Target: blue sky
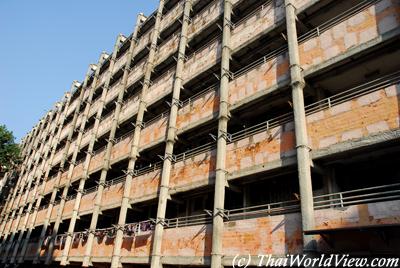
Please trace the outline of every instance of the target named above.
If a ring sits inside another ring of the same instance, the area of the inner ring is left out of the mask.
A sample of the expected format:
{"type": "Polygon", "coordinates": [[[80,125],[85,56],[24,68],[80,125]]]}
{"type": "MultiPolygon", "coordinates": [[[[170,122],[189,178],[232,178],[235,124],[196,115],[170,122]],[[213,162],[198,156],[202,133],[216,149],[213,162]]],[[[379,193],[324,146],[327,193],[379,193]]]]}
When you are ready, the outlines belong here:
{"type": "Polygon", "coordinates": [[[0,0],[0,124],[5,124],[9,130],[13,130],[17,143],[61,97],[65,91],[69,90],[72,80],[82,81],[89,64],[97,62],[101,51],[110,52],[119,33],[128,35],[132,32],[137,14],[142,11],[146,16],[154,11],[158,4],[158,0],[70,0],[66,1],[44,0],[0,0]]]}

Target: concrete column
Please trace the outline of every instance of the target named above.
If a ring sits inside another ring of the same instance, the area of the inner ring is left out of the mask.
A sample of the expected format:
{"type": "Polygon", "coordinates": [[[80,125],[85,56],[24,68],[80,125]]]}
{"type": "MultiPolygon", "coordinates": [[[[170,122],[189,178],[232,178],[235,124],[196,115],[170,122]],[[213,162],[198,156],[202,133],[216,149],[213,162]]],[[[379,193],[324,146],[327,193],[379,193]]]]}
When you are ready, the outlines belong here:
{"type": "MultiPolygon", "coordinates": [[[[126,54],[127,59],[122,80],[122,84],[121,91],[119,92],[117,104],[122,103],[125,90],[126,90],[128,76],[132,58],[132,53],[136,43],[135,41],[137,36],[137,27],[136,27],[132,39],[130,47],[127,56],[126,54]]],[[[73,234],[75,225],[78,215],[80,203],[82,196],[82,192],[84,188],[85,182],[85,178],[82,178],[80,182],[77,195],[74,206],[73,212],[68,231],[69,234],[73,234]]],[[[68,265],[68,256],[72,240],[72,236],[68,235],[64,246],[63,254],[61,260],[61,265],[68,265]]],[[[140,16],[138,16],[138,21],[137,25],[138,25],[140,21],[139,20],[140,16]]]]}
{"type": "MultiPolygon", "coordinates": [[[[39,172],[38,179],[38,180],[35,186],[34,192],[34,196],[36,197],[39,194],[37,193],[41,190],[39,188],[40,180],[43,176],[43,172],[45,168],[45,166],[48,160],[49,153],[51,149],[51,145],[53,141],[54,133],[58,123],[61,114],[61,110],[55,109],[53,114],[56,114],[55,119],[51,121],[51,126],[50,137],[47,143],[47,146],[44,155],[41,168],[39,172]]],[[[26,230],[28,222],[29,216],[31,213],[36,199],[35,197],[34,199],[28,205],[27,216],[19,234],[10,262],[10,263],[14,263],[24,234],[26,230]]],[[[45,181],[43,181],[43,186],[45,183],[45,181]]]]}
{"type": "MultiPolygon", "coordinates": [[[[153,244],[151,258],[151,268],[158,268],[162,266],[160,262],[162,241],[164,228],[163,224],[165,217],[167,206],[167,202],[169,195],[169,185],[172,163],[172,157],[175,143],[177,136],[177,130],[176,125],[180,99],[180,94],[183,82],[182,76],[183,72],[186,49],[188,40],[187,35],[192,5],[192,0],[186,0],[185,3],[179,45],[176,69],[169,117],[165,149],[162,172],[160,185],[156,224],[153,239],[153,244]]],[[[130,190],[130,185],[128,190],[130,190]]]]}
{"type": "MultiPolygon", "coordinates": [[[[61,103],[59,109],[58,108],[60,115],[57,121],[58,130],[56,134],[51,137],[55,140],[52,148],[51,149],[51,154],[49,160],[50,164],[46,164],[47,168],[44,177],[44,182],[40,191],[40,193],[37,198],[33,213],[30,222],[29,228],[25,237],[21,251],[21,256],[18,262],[21,263],[23,262],[31,234],[34,228],[38,211],[40,207],[41,201],[44,196],[44,192],[47,180],[50,172],[52,168],[52,164],[56,153],[56,149],[59,142],[67,112],[69,107],[69,101],[71,96],[68,92],[64,99],[65,105],[61,103]]],[[[54,142],[52,141],[50,144],[54,142]]]]}
{"type": "MultiPolygon", "coordinates": [[[[43,243],[45,238],[45,234],[49,225],[52,211],[58,190],[59,185],[58,185],[61,180],[62,173],[64,172],[64,165],[67,160],[68,156],[69,147],[71,143],[71,138],[73,134],[74,125],[76,122],[76,113],[74,116],[68,135],[67,140],[65,144],[63,152],[63,156],[61,160],[60,167],[57,174],[57,178],[58,182],[53,189],[49,205],[47,211],[40,237],[39,239],[37,251],[33,263],[38,263],[40,260],[40,255],[41,247],[43,243]]],[[[76,80],[72,84],[70,92],[72,98],[73,93],[80,85],[76,80]]]]}
{"type": "Polygon", "coordinates": [[[222,268],[222,235],[224,224],[224,215],[225,187],[227,186],[226,171],[227,128],[229,117],[229,74],[231,51],[230,47],[231,39],[231,22],[232,4],[231,0],[224,0],[224,10],[222,44],[221,72],[220,87],[219,96],[220,94],[218,129],[217,144],[216,167],[216,172],[214,200],[213,219],[212,249],[211,254],[211,268],[222,268]]]}
{"type": "MultiPolygon", "coordinates": [[[[79,150],[83,136],[83,132],[85,127],[89,111],[87,108],[84,112],[79,131],[76,141],[75,145],[75,149],[73,153],[67,176],[67,182],[63,190],[56,219],[51,237],[48,248],[48,250],[45,264],[50,264],[52,261],[52,257],[54,246],[54,239],[58,233],[59,226],[61,223],[63,212],[64,207],[71,182],[77,156],[78,156],[79,150]]],[[[78,118],[81,105],[82,105],[85,91],[93,69],[90,65],[85,77],[84,82],[82,87],[78,105],[76,106],[73,121],[74,129],[75,127],[77,118],[78,118]]],[[[92,96],[94,91],[94,90],[92,86],[91,91],[92,96]]],[[[72,131],[71,138],[73,133],[75,131],[72,131]]]]}
{"type": "MultiPolygon", "coordinates": [[[[40,181],[40,176],[37,176],[36,182],[33,182],[36,176],[38,170],[38,166],[45,147],[45,138],[47,137],[51,124],[48,122],[52,119],[49,118],[55,114],[51,113],[48,118],[47,125],[42,134],[40,138],[42,142],[41,143],[36,160],[35,161],[33,172],[28,182],[28,185],[22,200],[22,205],[20,208],[17,218],[16,225],[13,230],[10,238],[5,252],[3,256],[3,263],[6,263],[7,258],[15,237],[16,233],[18,230],[19,224],[23,213],[24,207],[27,202],[29,194],[32,182],[35,184],[33,194],[35,194],[40,181]]],[[[27,211],[29,212],[32,207],[32,203],[29,202],[27,211]]],[[[27,217],[25,217],[25,221],[23,225],[28,221],[27,217]]],[[[21,237],[22,231],[21,229],[20,235],[21,237]]]]}
{"type": "MultiPolygon", "coordinates": [[[[88,178],[89,172],[89,167],[92,155],[94,145],[97,137],[97,133],[101,115],[102,114],[103,106],[100,106],[97,112],[96,119],[94,127],[91,132],[91,140],[89,141],[88,152],[86,156],[82,178],[80,180],[72,214],[68,230],[68,234],[71,234],[66,237],[66,241],[64,247],[63,253],[60,264],[65,266],[67,263],[67,259],[72,239],[72,234],[74,231],[75,225],[78,215],[79,211],[80,203],[82,197],[86,179],[88,178]]],[[[101,66],[106,59],[106,55],[102,54],[100,58],[96,69],[94,78],[90,92],[88,97],[88,101],[84,113],[84,117],[87,118],[89,114],[91,105],[92,105],[93,95],[98,86],[98,83],[101,66]]],[[[103,88],[102,98],[103,102],[107,93],[107,89],[103,88]]],[[[81,126],[82,133],[85,128],[86,124],[84,119],[81,126]]]]}
{"type": "MultiPolygon", "coordinates": [[[[110,162],[111,152],[115,135],[116,130],[118,125],[118,119],[121,108],[122,100],[118,100],[116,103],[116,106],[113,118],[105,154],[103,165],[101,172],[100,179],[98,183],[98,187],[94,203],[94,207],[91,221],[90,226],[90,230],[94,230],[97,224],[97,220],[100,213],[102,194],[104,188],[104,184],[106,179],[107,173],[110,167],[110,162]]],[[[120,45],[125,39],[124,35],[119,35],[116,43],[114,47],[112,55],[110,59],[110,65],[107,72],[107,79],[105,83],[105,88],[109,87],[112,76],[117,55],[120,45]]],[[[83,266],[90,262],[90,253],[93,241],[93,233],[89,233],[88,239],[85,250],[85,254],[83,262],[83,266]]]]}
{"type": "MultiPolygon", "coordinates": [[[[311,169],[310,148],[308,144],[307,126],[305,113],[303,89],[305,85],[304,78],[300,64],[296,24],[296,10],[292,0],[285,0],[286,12],[286,19],[290,67],[291,76],[292,98],[294,114],[297,155],[298,173],[299,179],[300,195],[302,222],[302,226],[303,230],[307,230],[314,229],[314,218],[313,197],[311,177],[311,169]]],[[[304,252],[311,252],[315,250],[316,242],[313,236],[303,235],[304,252]]]]}

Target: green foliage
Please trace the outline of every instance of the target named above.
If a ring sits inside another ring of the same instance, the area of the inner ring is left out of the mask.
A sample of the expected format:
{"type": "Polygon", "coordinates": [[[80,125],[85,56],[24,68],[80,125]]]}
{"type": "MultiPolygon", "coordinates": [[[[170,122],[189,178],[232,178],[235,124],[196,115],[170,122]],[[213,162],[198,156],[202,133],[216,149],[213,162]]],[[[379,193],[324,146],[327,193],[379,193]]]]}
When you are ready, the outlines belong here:
{"type": "Polygon", "coordinates": [[[12,132],[8,130],[7,129],[5,125],[0,125],[0,172],[3,168],[3,171],[5,171],[12,168],[13,165],[18,163],[20,160],[20,150],[19,145],[15,143],[15,139],[12,132]]]}

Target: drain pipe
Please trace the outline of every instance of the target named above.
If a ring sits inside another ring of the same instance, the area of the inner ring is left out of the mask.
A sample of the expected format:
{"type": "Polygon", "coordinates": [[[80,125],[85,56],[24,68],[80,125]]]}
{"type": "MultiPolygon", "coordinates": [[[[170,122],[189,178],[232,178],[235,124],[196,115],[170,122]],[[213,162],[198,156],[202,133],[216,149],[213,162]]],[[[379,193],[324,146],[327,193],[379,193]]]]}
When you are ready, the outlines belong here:
{"type": "Polygon", "coordinates": [[[222,239],[224,223],[224,217],[225,187],[227,186],[226,169],[226,153],[227,141],[229,137],[227,130],[228,121],[230,116],[229,113],[229,89],[231,48],[230,49],[231,39],[231,22],[232,4],[231,0],[224,0],[224,10],[222,44],[221,72],[220,85],[220,95],[219,112],[218,129],[217,144],[216,167],[216,172],[214,198],[213,221],[212,246],[211,259],[211,268],[222,268],[222,239]]]}
{"type": "MultiPolygon", "coordinates": [[[[35,257],[34,258],[33,263],[39,263],[40,261],[41,248],[44,241],[46,232],[50,222],[51,215],[54,205],[58,190],[59,190],[58,186],[59,185],[55,186],[52,192],[49,205],[47,211],[46,216],[40,236],[38,244],[38,248],[37,248],[35,257]]],[[[75,122],[72,123],[70,127],[71,128],[69,131],[67,141],[64,147],[62,159],[60,165],[60,167],[58,171],[57,178],[58,182],[60,182],[62,174],[64,171],[64,167],[66,160],[67,162],[69,147],[71,143],[71,139],[75,122]]],[[[72,84],[70,92],[71,92],[71,99],[73,94],[73,90],[74,90],[80,86],[80,84],[76,81],[75,80],[72,84]]]]}
{"type": "MultiPolygon", "coordinates": [[[[94,205],[90,226],[87,244],[85,250],[85,254],[82,266],[86,266],[90,265],[90,255],[93,244],[94,238],[94,231],[96,228],[99,216],[101,212],[101,204],[103,191],[105,187],[105,183],[108,171],[110,168],[110,159],[115,137],[116,130],[118,125],[118,119],[121,108],[122,101],[118,100],[116,103],[116,106],[113,118],[109,136],[107,144],[106,151],[99,181],[96,195],[94,205]]],[[[125,40],[124,36],[120,34],[114,47],[112,55],[110,59],[110,65],[108,69],[108,77],[105,83],[105,88],[108,88],[110,84],[117,55],[121,43],[125,40]]],[[[105,102],[103,104],[105,107],[105,102]]]]}
{"type": "MultiPolygon", "coordinates": [[[[296,9],[293,4],[293,0],[285,0],[288,42],[291,78],[292,96],[294,115],[298,170],[300,195],[302,226],[303,231],[313,229],[315,225],[314,218],[313,197],[311,175],[311,169],[310,148],[308,144],[308,140],[303,91],[305,84],[304,78],[300,64],[299,50],[298,45],[296,23],[296,9]]],[[[314,252],[316,245],[316,241],[314,236],[303,235],[304,252],[314,252]]]]}
{"type": "Polygon", "coordinates": [[[161,250],[164,227],[163,225],[165,218],[168,196],[169,198],[169,185],[173,155],[174,145],[177,138],[177,129],[176,127],[178,112],[180,105],[180,94],[183,82],[182,78],[184,66],[186,49],[188,41],[187,33],[190,19],[190,15],[192,7],[192,0],[185,0],[184,9],[179,45],[174,83],[168,125],[165,150],[160,184],[158,205],[157,212],[157,217],[155,229],[153,237],[153,242],[151,258],[151,268],[158,268],[162,266],[160,262],[161,256],[161,250]]]}

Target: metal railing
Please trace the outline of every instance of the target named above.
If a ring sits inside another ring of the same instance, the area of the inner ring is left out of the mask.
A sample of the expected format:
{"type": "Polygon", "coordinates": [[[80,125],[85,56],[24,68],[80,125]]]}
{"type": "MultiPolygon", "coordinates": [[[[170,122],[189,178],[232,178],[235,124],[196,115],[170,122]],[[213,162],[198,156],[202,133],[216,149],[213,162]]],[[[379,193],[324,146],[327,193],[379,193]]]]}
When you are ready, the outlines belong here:
{"type": "Polygon", "coordinates": [[[318,26],[304,34],[298,38],[299,43],[302,43],[310,39],[318,36],[322,33],[353,16],[357,14],[361,11],[375,4],[382,0],[364,0],[353,6],[347,10],[332,18],[327,21],[324,22],[318,26]]]}
{"type": "Polygon", "coordinates": [[[242,18],[235,23],[232,24],[233,28],[233,29],[237,27],[241,24],[246,21],[252,17],[256,14],[265,9],[268,8],[271,10],[273,8],[278,8],[273,5],[274,3],[274,1],[270,0],[263,0],[266,2],[264,3],[258,7],[242,18]]]}
{"type": "Polygon", "coordinates": [[[209,224],[213,221],[209,214],[198,214],[200,215],[196,215],[181,217],[173,218],[169,219],[165,219],[165,224],[164,224],[166,228],[177,228],[187,226],[199,225],[204,224],[209,224]]]}
{"type": "MultiPolygon", "coordinates": [[[[307,115],[321,111],[331,107],[323,104],[330,103],[336,105],[343,102],[368,94],[374,91],[400,82],[400,72],[395,72],[395,73],[388,75],[382,77],[345,91],[332,96],[316,103],[310,104],[305,107],[307,115]]],[[[231,135],[231,139],[228,144],[258,133],[266,131],[267,132],[277,127],[293,121],[293,113],[286,113],[286,114],[270,119],[266,121],[239,131],[231,135]]],[[[174,162],[183,161],[188,158],[190,158],[205,152],[209,152],[215,148],[216,141],[210,142],[189,150],[183,153],[174,156],[174,162]]],[[[162,160],[137,170],[135,175],[136,177],[162,168],[162,160]]],[[[272,139],[275,138],[271,136],[272,139]]]]}
{"type": "Polygon", "coordinates": [[[315,209],[320,209],[332,207],[343,207],[352,205],[370,203],[370,202],[387,201],[400,199],[400,183],[391,184],[351,190],[342,192],[327,194],[314,197],[314,205],[315,209]]]}
{"type": "MultiPolygon", "coordinates": [[[[370,203],[387,201],[400,200],[400,183],[396,183],[394,184],[390,184],[358,189],[351,190],[328,194],[320,195],[314,197],[314,209],[339,208],[337,207],[343,208],[353,205],[370,203]]],[[[300,200],[289,200],[287,201],[277,202],[260,205],[227,210],[221,211],[226,221],[233,221],[241,219],[259,217],[279,215],[290,213],[294,213],[300,211],[300,200]]],[[[198,215],[168,219],[165,220],[165,228],[175,228],[194,225],[210,224],[212,220],[212,211],[206,211],[206,213],[198,215]]]]}

